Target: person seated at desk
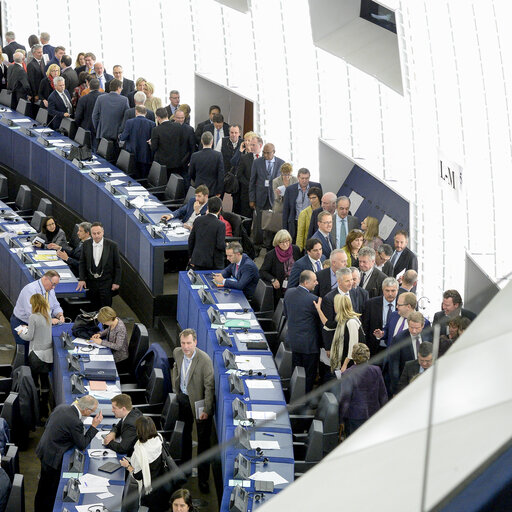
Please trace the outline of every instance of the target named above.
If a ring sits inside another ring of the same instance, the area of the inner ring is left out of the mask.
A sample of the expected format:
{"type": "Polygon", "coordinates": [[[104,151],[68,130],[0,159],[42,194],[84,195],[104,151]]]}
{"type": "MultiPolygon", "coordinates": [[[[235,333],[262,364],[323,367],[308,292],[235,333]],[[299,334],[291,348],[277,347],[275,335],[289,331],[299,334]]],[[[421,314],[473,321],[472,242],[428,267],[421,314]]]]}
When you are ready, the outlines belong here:
{"type": "MultiPolygon", "coordinates": [[[[12,485],[9,477],[3,468],[0,468],[0,512],[4,512],[6,509],[12,485]]],[[[188,511],[184,508],[178,510],[188,511]]],[[[188,510],[194,510],[189,508],[188,510]]]]}
{"type": "Polygon", "coordinates": [[[29,354],[28,359],[32,377],[39,395],[39,419],[42,420],[48,416],[48,403],[50,387],[49,377],[49,373],[52,369],[53,361],[52,326],[50,315],[49,305],[44,296],[39,293],[36,293],[30,297],[30,303],[32,307],[32,313],[29,318],[27,331],[19,333],[20,338],[29,342],[29,354]]]}
{"type": "Polygon", "coordinates": [[[150,417],[140,416],[135,422],[137,438],[130,462],[126,458],[120,459],[120,464],[128,470],[137,481],[141,498],[140,502],[143,506],[148,507],[149,512],[167,512],[169,507],[170,493],[165,485],[152,489],[151,483],[164,474],[165,470],[163,459],[162,447],[163,441],[161,436],[157,432],[156,426],[150,417]]]}
{"type": "Polygon", "coordinates": [[[194,221],[198,216],[205,215],[207,211],[207,207],[209,191],[207,185],[201,185],[196,188],[194,198],[190,198],[188,202],[175,211],[170,214],[163,215],[161,218],[162,221],[168,221],[172,219],[178,219],[182,221],[185,228],[191,230],[194,221]]]}
{"type": "Polygon", "coordinates": [[[243,291],[247,299],[251,299],[254,294],[259,278],[259,272],[257,267],[253,260],[243,253],[242,245],[238,242],[230,242],[226,247],[226,256],[230,264],[222,272],[213,275],[213,279],[216,284],[221,285],[227,288],[237,289],[243,291]]]}
{"type": "Polygon", "coordinates": [[[121,420],[113,426],[111,431],[107,434],[103,440],[103,444],[108,448],[118,453],[122,453],[131,456],[133,452],[134,446],[137,440],[137,434],[135,425],[138,418],[142,416],[141,411],[133,407],[132,401],[130,396],[126,394],[120,394],[115,396],[111,399],[112,405],[112,411],[115,417],[121,420]],[[121,439],[116,442],[116,437],[121,439]]]}
{"type": "Polygon", "coordinates": [[[58,250],[69,247],[66,239],[66,235],[64,231],[56,222],[55,218],[53,216],[49,216],[44,218],[41,225],[41,231],[36,235],[46,242],[43,244],[39,242],[33,242],[34,247],[58,250]]]}
{"type": "Polygon", "coordinates": [[[79,265],[83,242],[91,238],[91,223],[87,222],[81,222],[78,227],[77,236],[80,241],[78,245],[73,249],[69,248],[65,248],[57,250],[57,256],[68,264],[74,275],[78,278],[79,276],[79,265]]]}
{"type": "Polygon", "coordinates": [[[128,360],[128,342],[127,331],[124,322],[119,318],[114,310],[110,306],[105,306],[100,309],[97,316],[98,321],[107,328],[91,337],[91,340],[99,345],[110,348],[119,373],[123,373],[122,371],[128,360]]]}

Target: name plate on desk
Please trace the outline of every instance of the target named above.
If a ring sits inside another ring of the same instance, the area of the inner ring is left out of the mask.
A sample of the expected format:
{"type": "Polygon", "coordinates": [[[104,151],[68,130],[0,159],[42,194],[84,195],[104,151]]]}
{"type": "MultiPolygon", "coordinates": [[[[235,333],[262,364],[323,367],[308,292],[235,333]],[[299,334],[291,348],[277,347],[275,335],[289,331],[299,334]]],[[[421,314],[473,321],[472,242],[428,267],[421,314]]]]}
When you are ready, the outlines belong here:
{"type": "Polygon", "coordinates": [[[16,125],[13,120],[10,119],[5,117],[3,117],[0,119],[0,123],[1,123],[9,127],[18,128],[20,127],[16,125]]]}
{"type": "Polygon", "coordinates": [[[21,127],[20,129],[21,133],[22,133],[30,137],[34,137],[35,136],[32,131],[28,128],[21,127]]]}

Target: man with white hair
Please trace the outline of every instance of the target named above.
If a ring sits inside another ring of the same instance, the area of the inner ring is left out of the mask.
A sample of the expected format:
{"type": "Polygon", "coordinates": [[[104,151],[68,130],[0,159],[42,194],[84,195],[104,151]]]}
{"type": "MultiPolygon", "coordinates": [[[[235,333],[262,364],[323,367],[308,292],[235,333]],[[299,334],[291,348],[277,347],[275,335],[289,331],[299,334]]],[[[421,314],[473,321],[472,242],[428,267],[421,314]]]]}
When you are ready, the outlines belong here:
{"type": "MultiPolygon", "coordinates": [[[[120,127],[120,133],[122,133],[124,129],[126,122],[130,119],[135,118],[135,108],[138,105],[143,107],[147,98],[145,93],[142,91],[137,91],[134,95],[134,102],[135,106],[134,108],[130,108],[125,111],[122,123],[120,127]]],[[[154,112],[149,109],[146,109],[145,117],[151,121],[156,122],[154,112]]]]}
{"type": "Polygon", "coordinates": [[[318,216],[322,211],[326,211],[332,214],[334,214],[336,210],[336,200],[337,198],[335,192],[326,192],[321,198],[321,205],[318,209],[313,210],[310,223],[307,237],[308,239],[312,237],[317,228],[318,216]]]}
{"type": "Polygon", "coordinates": [[[20,51],[16,51],[13,56],[14,64],[9,68],[8,76],[7,89],[12,90],[11,101],[11,109],[16,110],[19,99],[31,99],[31,90],[27,73],[23,67],[24,54],[20,51]]]}
{"type": "Polygon", "coordinates": [[[71,117],[73,113],[73,108],[71,102],[71,98],[68,91],[65,88],[65,79],[60,76],[54,78],[54,84],[55,90],[50,95],[48,99],[48,114],[51,120],[50,126],[54,129],[58,129],[63,118],[71,117]]]}
{"type": "MultiPolygon", "coordinates": [[[[105,72],[104,67],[102,62],[96,62],[94,65],[94,72],[96,76],[100,83],[100,88],[108,92],[106,84],[110,82],[115,78],[113,76],[105,72]]],[[[122,82],[121,84],[121,90],[122,88],[122,82]]]]}
{"type": "Polygon", "coordinates": [[[31,50],[33,58],[27,65],[27,71],[28,79],[31,89],[31,95],[34,100],[38,99],[38,94],[40,83],[46,76],[45,71],[45,67],[43,57],[43,48],[41,44],[36,44],[32,46],[31,50]]]}
{"type": "Polygon", "coordinates": [[[358,256],[359,262],[359,269],[361,273],[361,280],[359,286],[367,291],[371,299],[382,294],[382,284],[387,276],[375,267],[375,258],[376,254],[374,249],[370,247],[362,247],[359,252],[358,256]]]}
{"type": "Polygon", "coordinates": [[[55,51],[55,47],[49,44],[50,38],[50,34],[47,32],[41,32],[40,37],[40,41],[43,48],[43,55],[47,56],[45,60],[46,61],[47,61],[51,60],[54,56],[55,51]]]}
{"type": "Polygon", "coordinates": [[[314,292],[318,296],[323,298],[329,292],[337,287],[337,279],[336,272],[341,269],[347,267],[347,254],[341,249],[334,249],[330,255],[330,262],[331,264],[329,268],[325,268],[318,272],[316,272],[318,284],[314,292]]]}
{"type": "Polygon", "coordinates": [[[7,44],[3,47],[3,51],[8,57],[10,63],[14,62],[14,53],[19,49],[26,51],[26,47],[20,44],[15,41],[15,34],[12,30],[5,33],[5,37],[7,44]]]}

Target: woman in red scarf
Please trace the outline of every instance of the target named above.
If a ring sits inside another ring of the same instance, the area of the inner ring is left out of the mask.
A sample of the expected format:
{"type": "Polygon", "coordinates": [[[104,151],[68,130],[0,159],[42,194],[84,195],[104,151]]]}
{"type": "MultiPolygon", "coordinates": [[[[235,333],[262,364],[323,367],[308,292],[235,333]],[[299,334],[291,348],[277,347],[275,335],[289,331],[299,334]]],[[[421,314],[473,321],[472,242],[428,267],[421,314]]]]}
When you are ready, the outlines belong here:
{"type": "Polygon", "coordinates": [[[42,100],[46,108],[48,107],[48,98],[55,88],[54,89],[53,79],[58,76],[60,76],[60,67],[56,64],[51,64],[46,72],[46,78],[43,78],[40,83],[38,95],[39,99],[42,100]]]}
{"type": "Polygon", "coordinates": [[[301,256],[300,250],[296,245],[292,245],[292,238],[288,231],[283,229],[277,232],[273,240],[273,244],[274,248],[265,255],[264,261],[259,271],[261,279],[271,284],[274,289],[274,299],[275,305],[283,297],[287,287],[287,282],[293,265],[301,256]]]}

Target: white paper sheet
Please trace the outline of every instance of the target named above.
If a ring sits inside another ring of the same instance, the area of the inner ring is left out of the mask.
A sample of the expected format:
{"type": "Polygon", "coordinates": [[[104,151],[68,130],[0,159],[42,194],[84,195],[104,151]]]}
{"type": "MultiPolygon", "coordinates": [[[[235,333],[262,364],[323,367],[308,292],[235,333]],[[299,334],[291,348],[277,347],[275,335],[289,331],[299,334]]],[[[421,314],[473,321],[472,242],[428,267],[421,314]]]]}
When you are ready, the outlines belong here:
{"type": "Polygon", "coordinates": [[[275,450],[280,449],[280,446],[278,441],[256,440],[252,440],[251,439],[250,444],[251,449],[255,449],[259,447],[260,449],[265,450],[275,450]]]}
{"type": "Polygon", "coordinates": [[[48,261],[44,262],[44,265],[48,267],[62,267],[66,266],[66,263],[59,259],[60,260],[52,261],[48,261]]]}
{"type": "Polygon", "coordinates": [[[106,493],[97,494],[98,498],[103,499],[109,498],[115,495],[109,492],[104,492],[106,493]]]}
{"type": "Polygon", "coordinates": [[[231,487],[240,486],[246,488],[251,486],[251,482],[248,480],[229,480],[229,481],[228,485],[231,487]]]}
{"type": "Polygon", "coordinates": [[[248,379],[244,382],[246,382],[248,388],[251,389],[273,389],[274,387],[272,380],[252,379],[248,379]]]}
{"type": "Polygon", "coordinates": [[[122,180],[112,180],[114,181],[110,181],[109,184],[113,186],[120,185],[124,183],[122,180]]]}
{"type": "Polygon", "coordinates": [[[382,239],[386,240],[388,238],[395,227],[397,223],[396,221],[387,215],[385,215],[382,219],[379,224],[379,235],[382,239]]]}
{"type": "Polygon", "coordinates": [[[90,361],[92,362],[105,361],[114,361],[113,355],[107,355],[109,354],[105,355],[93,355],[90,357],[90,361]]]}
{"type": "MultiPolygon", "coordinates": [[[[236,303],[224,303],[220,304],[217,304],[217,308],[220,310],[241,310],[242,308],[240,304],[236,303]]],[[[240,317],[238,314],[237,317],[240,317]]]]}
{"type": "Polygon", "coordinates": [[[276,420],[276,413],[271,411],[247,411],[247,417],[256,420],[276,420]]]}
{"type": "Polygon", "coordinates": [[[242,333],[238,334],[237,332],[237,336],[240,341],[248,342],[249,341],[255,341],[262,340],[263,338],[262,334],[258,333],[242,333]]]}
{"type": "Polygon", "coordinates": [[[252,316],[251,313],[242,313],[242,314],[235,312],[228,312],[226,313],[226,317],[227,319],[246,320],[250,320],[252,316]]]}
{"type": "Polygon", "coordinates": [[[81,484],[87,484],[88,486],[92,486],[101,487],[99,486],[108,487],[109,485],[109,479],[105,477],[88,473],[87,473],[78,478],[81,484]]]}
{"type": "Polygon", "coordinates": [[[27,118],[22,118],[20,119],[16,119],[15,122],[18,123],[31,123],[35,122],[31,119],[27,118]]]}
{"type": "Polygon", "coordinates": [[[365,199],[361,195],[354,191],[352,191],[349,197],[351,203],[350,204],[350,209],[352,213],[352,215],[356,215],[356,213],[360,206],[364,200],[365,199]]]}
{"type": "Polygon", "coordinates": [[[33,131],[40,134],[53,132],[53,130],[49,128],[37,128],[33,130],[33,131]]]}
{"type": "Polygon", "coordinates": [[[76,338],[72,340],[72,342],[78,345],[84,345],[89,346],[94,344],[92,343],[87,340],[80,338],[76,338]]]}
{"type": "Polygon", "coordinates": [[[262,363],[256,363],[239,362],[237,365],[238,369],[243,371],[258,370],[264,370],[265,368],[262,363]]]}
{"type": "Polygon", "coordinates": [[[80,494],[96,494],[101,493],[99,494],[107,493],[108,491],[107,487],[96,487],[87,485],[83,484],[85,485],[79,485],[80,494]]]}
{"type": "Polygon", "coordinates": [[[266,472],[263,471],[259,471],[248,477],[252,480],[259,481],[273,481],[274,485],[278,485],[288,483],[288,481],[284,479],[281,475],[274,471],[270,471],[266,472]]]}

